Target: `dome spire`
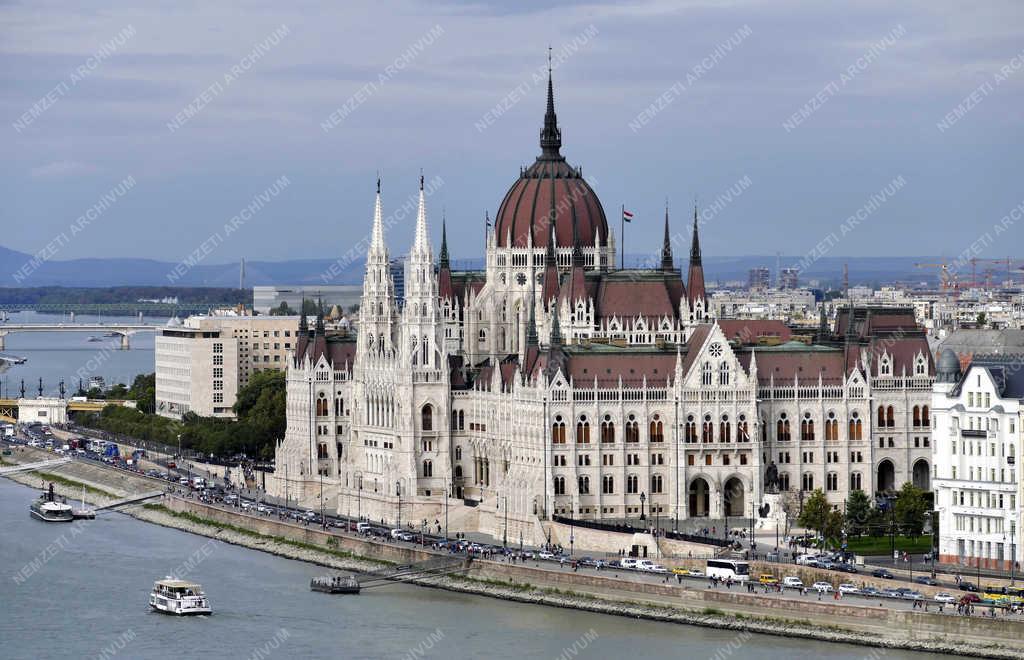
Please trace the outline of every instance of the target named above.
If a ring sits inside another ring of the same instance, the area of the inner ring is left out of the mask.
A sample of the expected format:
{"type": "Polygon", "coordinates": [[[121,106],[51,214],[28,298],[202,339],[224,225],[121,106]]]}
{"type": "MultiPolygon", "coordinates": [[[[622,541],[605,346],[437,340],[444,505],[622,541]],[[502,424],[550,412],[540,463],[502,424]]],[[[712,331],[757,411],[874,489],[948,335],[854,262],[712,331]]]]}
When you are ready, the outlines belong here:
{"type": "Polygon", "coordinates": [[[551,159],[562,158],[559,152],[561,145],[561,134],[557,124],[557,118],[554,107],[554,99],[552,75],[551,48],[549,45],[549,54],[547,102],[543,128],[540,135],[540,145],[542,149],[542,156],[551,159]]]}

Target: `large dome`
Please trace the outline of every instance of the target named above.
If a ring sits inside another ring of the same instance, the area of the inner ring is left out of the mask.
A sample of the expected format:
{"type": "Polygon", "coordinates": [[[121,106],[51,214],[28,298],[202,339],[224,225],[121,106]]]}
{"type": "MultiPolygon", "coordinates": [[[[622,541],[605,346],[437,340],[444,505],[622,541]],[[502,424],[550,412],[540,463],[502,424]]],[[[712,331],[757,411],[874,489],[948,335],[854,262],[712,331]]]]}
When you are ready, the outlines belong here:
{"type": "Polygon", "coordinates": [[[571,167],[560,153],[561,137],[554,109],[553,87],[549,71],[547,107],[540,142],[542,152],[533,165],[523,171],[503,199],[495,220],[496,239],[498,247],[526,247],[532,235],[533,247],[546,248],[551,234],[550,226],[553,208],[557,247],[572,247],[577,234],[580,247],[595,247],[599,242],[607,244],[608,230],[606,216],[599,200],[579,169],[571,167]]]}

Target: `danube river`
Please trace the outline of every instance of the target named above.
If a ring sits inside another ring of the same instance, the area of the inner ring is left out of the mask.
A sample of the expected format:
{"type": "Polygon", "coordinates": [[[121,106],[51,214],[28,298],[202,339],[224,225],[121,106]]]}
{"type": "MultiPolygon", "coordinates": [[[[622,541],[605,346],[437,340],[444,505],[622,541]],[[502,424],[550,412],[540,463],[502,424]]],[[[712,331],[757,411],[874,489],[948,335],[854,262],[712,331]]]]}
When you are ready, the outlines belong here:
{"type": "Polygon", "coordinates": [[[177,657],[230,659],[307,658],[484,658],[491,660],[534,658],[657,658],[684,657],[698,659],[862,659],[883,656],[888,660],[925,658],[929,655],[822,643],[659,623],[523,604],[406,585],[369,589],[357,596],[331,596],[309,591],[309,579],[325,569],[147,523],[116,513],[70,524],[43,523],[30,518],[28,508],[34,490],[0,478],[0,557],[0,655],[7,659],[119,658],[148,659],[177,657]],[[214,610],[213,616],[181,619],[148,611],[148,594],[154,580],[171,573],[202,583],[214,610]]]}
{"type": "MultiPolygon", "coordinates": [[[[43,380],[44,395],[55,396],[59,395],[59,384],[62,378],[70,397],[77,390],[79,378],[87,385],[90,377],[102,376],[109,385],[120,382],[130,385],[137,374],[154,372],[154,331],[134,333],[130,338],[131,349],[126,351],[120,349],[120,338],[103,337],[103,332],[15,332],[6,336],[4,355],[26,358],[26,363],[14,365],[0,364],[0,395],[17,397],[23,379],[27,397],[35,397],[38,392],[39,378],[43,380]]],[[[33,312],[21,312],[10,315],[8,323],[24,323],[71,324],[71,317],[52,314],[40,314],[33,312]]],[[[78,314],[75,323],[138,323],[138,318],[88,315],[78,314]]],[[[167,322],[167,317],[154,317],[143,321],[148,324],[161,325],[167,322]]]]}

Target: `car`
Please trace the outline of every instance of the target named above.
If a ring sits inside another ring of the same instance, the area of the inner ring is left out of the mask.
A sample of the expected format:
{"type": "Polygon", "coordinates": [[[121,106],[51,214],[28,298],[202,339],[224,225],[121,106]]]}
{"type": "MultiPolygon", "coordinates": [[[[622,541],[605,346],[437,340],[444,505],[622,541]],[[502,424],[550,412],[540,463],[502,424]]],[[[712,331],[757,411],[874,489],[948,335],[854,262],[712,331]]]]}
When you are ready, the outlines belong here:
{"type": "Polygon", "coordinates": [[[646,559],[639,559],[637,562],[636,569],[643,571],[650,571],[655,564],[652,560],[646,559]]]}
{"type": "Polygon", "coordinates": [[[924,595],[917,591],[913,590],[903,591],[903,598],[911,600],[924,600],[924,595]]]}
{"type": "Polygon", "coordinates": [[[646,570],[653,573],[660,574],[667,574],[667,569],[662,565],[656,563],[649,566],[646,570]]]}
{"type": "Polygon", "coordinates": [[[812,588],[816,590],[820,593],[830,593],[835,590],[830,583],[822,581],[818,581],[813,584],[812,588]]]}
{"type": "Polygon", "coordinates": [[[883,568],[881,569],[877,569],[871,573],[874,578],[893,579],[894,577],[892,573],[888,570],[883,568]]]}
{"type": "Polygon", "coordinates": [[[816,562],[817,567],[822,569],[831,570],[835,569],[835,564],[829,559],[819,558],[816,562]]]}
{"type": "Polygon", "coordinates": [[[940,592],[934,596],[933,600],[937,602],[947,604],[951,604],[956,602],[956,598],[949,593],[945,592],[940,592]]]}
{"type": "Polygon", "coordinates": [[[920,576],[914,579],[914,583],[922,584],[930,586],[937,586],[938,582],[932,578],[928,576],[920,576]]]}
{"type": "Polygon", "coordinates": [[[400,537],[402,541],[411,542],[417,540],[417,536],[412,533],[406,531],[401,533],[400,537]]]}
{"type": "Polygon", "coordinates": [[[542,550],[537,555],[539,559],[546,560],[553,560],[556,556],[551,552],[546,550],[542,550]]]}
{"type": "Polygon", "coordinates": [[[846,562],[837,563],[834,567],[837,570],[848,573],[855,574],[859,572],[857,568],[854,564],[846,562]]]}
{"type": "Polygon", "coordinates": [[[318,519],[318,516],[313,511],[308,510],[302,513],[303,518],[308,521],[312,521],[318,519]]]}
{"type": "Polygon", "coordinates": [[[870,587],[866,587],[860,591],[860,594],[866,597],[874,597],[881,596],[881,591],[873,587],[868,586],[870,587]]]}
{"type": "Polygon", "coordinates": [[[696,577],[701,578],[705,577],[704,572],[698,569],[689,569],[689,577],[696,577]]]}
{"type": "Polygon", "coordinates": [[[975,584],[966,581],[962,581],[959,586],[960,591],[974,592],[978,592],[978,588],[975,584]]]}
{"type": "Polygon", "coordinates": [[[981,602],[981,598],[975,593],[969,593],[961,596],[960,600],[967,603],[976,603],[981,602]]]}
{"type": "Polygon", "coordinates": [[[841,583],[838,588],[839,593],[844,594],[860,594],[860,589],[856,585],[849,583],[841,583]]]}
{"type": "Polygon", "coordinates": [[[804,554],[797,557],[796,562],[799,565],[813,565],[817,563],[817,555],[809,554],[804,554]]]}
{"type": "Polygon", "coordinates": [[[783,578],[782,583],[783,586],[789,588],[803,588],[803,583],[799,577],[793,576],[787,576],[783,578]]]}
{"type": "MultiPolygon", "coordinates": [[[[178,483],[181,485],[185,485],[185,486],[189,485],[189,481],[186,477],[183,477],[179,478],[178,483]]],[[[106,461],[106,456],[105,459],[106,461]]]]}
{"type": "Polygon", "coordinates": [[[638,569],[638,563],[637,559],[629,557],[625,557],[619,560],[619,567],[626,569],[638,569]]]}
{"type": "Polygon", "coordinates": [[[763,585],[777,585],[779,582],[778,578],[773,575],[769,574],[761,574],[758,579],[758,582],[763,585]]]}
{"type": "Polygon", "coordinates": [[[671,573],[676,575],[685,576],[689,576],[689,569],[682,567],[675,567],[671,569],[671,573]]]}

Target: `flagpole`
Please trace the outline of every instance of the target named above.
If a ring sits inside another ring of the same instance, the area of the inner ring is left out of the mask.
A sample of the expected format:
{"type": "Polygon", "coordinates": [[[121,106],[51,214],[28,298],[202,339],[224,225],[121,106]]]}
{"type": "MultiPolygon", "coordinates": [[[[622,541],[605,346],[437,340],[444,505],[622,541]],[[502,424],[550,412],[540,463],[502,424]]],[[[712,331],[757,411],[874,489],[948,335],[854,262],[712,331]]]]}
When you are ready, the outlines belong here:
{"type": "Polygon", "coordinates": [[[620,236],[621,247],[620,260],[620,269],[624,270],[624,255],[625,251],[624,246],[625,246],[624,235],[624,222],[625,218],[624,203],[621,208],[620,223],[621,227],[620,236]]]}

